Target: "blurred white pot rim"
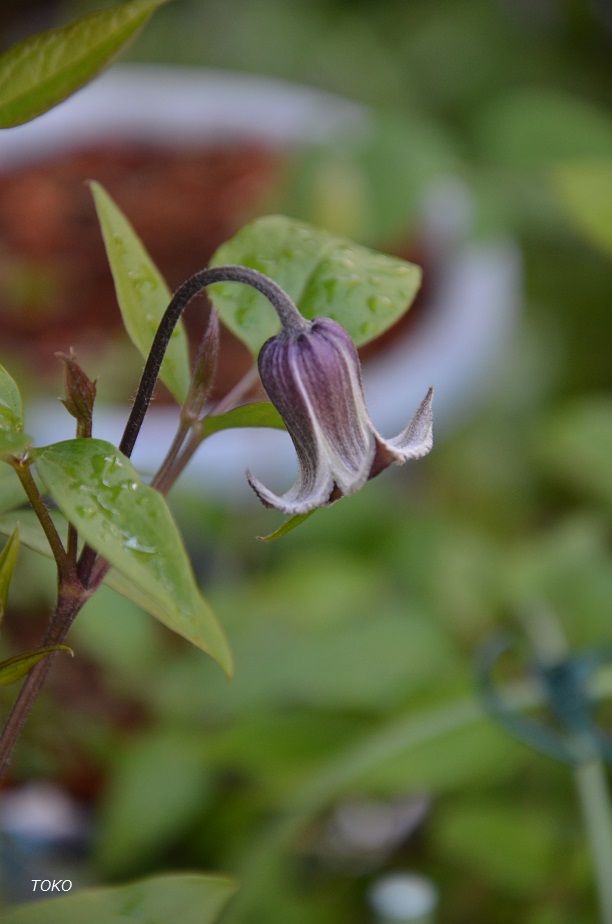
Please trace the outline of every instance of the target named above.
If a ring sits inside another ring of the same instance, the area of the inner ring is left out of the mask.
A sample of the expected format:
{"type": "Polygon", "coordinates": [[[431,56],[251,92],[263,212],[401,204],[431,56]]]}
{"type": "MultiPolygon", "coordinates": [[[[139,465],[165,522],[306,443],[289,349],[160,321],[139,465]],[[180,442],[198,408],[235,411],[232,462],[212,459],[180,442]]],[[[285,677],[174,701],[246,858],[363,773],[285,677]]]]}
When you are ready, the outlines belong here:
{"type": "MultiPolygon", "coordinates": [[[[110,70],[80,92],[39,119],[4,133],[0,150],[1,167],[47,157],[56,151],[99,138],[136,138],[171,144],[230,139],[249,139],[287,147],[368,128],[368,110],[352,102],[318,90],[251,75],[159,67],[118,67],[110,70]]],[[[430,383],[436,387],[435,414],[437,436],[464,416],[475,402],[503,355],[518,320],[522,274],[517,250],[512,241],[469,242],[471,205],[468,191],[454,178],[446,178],[424,192],[423,225],[426,237],[438,253],[435,283],[419,325],[365,366],[365,387],[372,420],[385,436],[393,435],[405,425],[430,383]]],[[[246,430],[216,435],[196,457],[183,478],[225,491],[242,502],[248,490],[243,475],[246,466],[277,490],[288,484],[295,470],[294,452],[286,433],[246,430]]],[[[151,407],[133,457],[137,466],[153,471],[173,437],[176,415],[172,409],[151,407]]],[[[28,409],[28,429],[42,444],[73,436],[71,420],[58,403],[38,402],[28,409]]],[[[98,408],[94,435],[118,442],[126,415],[125,408],[98,408]]]]}

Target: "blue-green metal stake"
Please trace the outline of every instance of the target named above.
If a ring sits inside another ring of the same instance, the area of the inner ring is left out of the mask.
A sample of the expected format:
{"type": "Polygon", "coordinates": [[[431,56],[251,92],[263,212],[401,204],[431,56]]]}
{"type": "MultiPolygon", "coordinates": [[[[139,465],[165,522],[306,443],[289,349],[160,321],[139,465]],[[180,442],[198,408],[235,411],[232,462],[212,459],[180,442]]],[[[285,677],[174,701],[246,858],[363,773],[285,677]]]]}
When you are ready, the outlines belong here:
{"type": "Polygon", "coordinates": [[[487,645],[481,655],[478,673],[482,697],[489,712],[510,734],[543,753],[572,767],[594,866],[602,924],[612,924],[612,812],[606,778],[604,760],[612,761],[612,740],[595,723],[589,692],[589,681],[597,667],[612,660],[612,648],[571,655],[559,624],[549,612],[540,609],[523,621],[533,645],[535,656],[531,669],[543,687],[546,701],[561,727],[561,731],[515,713],[498,694],[493,678],[493,670],[500,657],[512,647],[507,638],[497,638],[487,645]]]}

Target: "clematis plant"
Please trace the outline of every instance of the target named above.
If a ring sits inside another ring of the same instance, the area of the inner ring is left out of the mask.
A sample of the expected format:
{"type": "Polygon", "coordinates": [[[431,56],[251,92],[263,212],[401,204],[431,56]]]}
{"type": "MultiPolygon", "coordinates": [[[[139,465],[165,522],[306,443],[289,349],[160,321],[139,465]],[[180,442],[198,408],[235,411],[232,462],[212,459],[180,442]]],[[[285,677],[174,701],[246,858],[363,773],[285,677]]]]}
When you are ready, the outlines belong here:
{"type": "Polygon", "coordinates": [[[432,444],[431,389],[403,433],[385,440],[370,421],[366,408],[356,345],[385,330],[408,306],[418,286],[419,269],[398,259],[375,253],[293,220],[271,215],[254,221],[219,249],[209,266],[186,280],[170,298],[165,282],[119,208],[98,183],[91,186],[125,327],[146,360],[138,390],[118,447],[95,437],[95,386],[71,352],[59,355],[65,370],[64,408],[76,419],[76,438],[37,448],[24,431],[22,403],[16,383],[3,367],[0,372],[0,455],[16,475],[31,506],[30,513],[20,508],[21,497],[12,492],[0,528],[12,536],[0,563],[1,584],[8,588],[19,540],[56,560],[59,599],[40,647],[0,664],[0,682],[27,676],[0,740],[0,761],[4,767],[55,654],[66,649],[65,637],[82,606],[104,580],[211,656],[231,675],[233,659],[223,632],[199,590],[165,497],[195,452],[212,434],[235,426],[287,428],[297,453],[300,470],[295,486],[279,497],[249,474],[250,484],[263,502],[293,516],[275,535],[283,534],[313,511],[357,490],[386,467],[426,455],[432,444]],[[177,432],[149,485],[129,461],[159,377],[180,403],[177,432]],[[270,403],[246,401],[257,381],[256,366],[215,405],[210,399],[219,355],[219,321],[226,323],[250,347],[270,403]],[[181,316],[189,303],[208,287],[212,302],[208,323],[191,369],[181,316]],[[386,313],[374,312],[371,306],[384,305],[386,313]]]}
{"type": "MultiPolygon", "coordinates": [[[[393,439],[384,439],[368,419],[356,347],[377,337],[409,308],[420,284],[419,268],[278,215],[256,219],[218,249],[209,266],[186,280],[173,294],[118,206],[98,183],[91,187],[125,330],[145,360],[141,381],[118,446],[96,437],[96,387],[67,343],[58,358],[64,364],[64,408],[74,420],[76,437],[40,447],[28,434],[19,386],[4,366],[0,366],[0,531],[9,537],[0,554],[0,621],[10,602],[10,586],[21,543],[56,561],[57,599],[39,646],[0,661],[0,685],[24,681],[0,735],[0,775],[4,770],[54,659],[73,650],[65,643],[72,624],[87,601],[104,582],[213,658],[229,676],[233,657],[223,631],[199,587],[165,496],[196,452],[214,434],[233,427],[286,427],[299,459],[297,484],[284,495],[275,495],[249,474],[250,483],[263,502],[292,516],[268,538],[279,538],[317,509],[353,493],[388,466],[421,457],[432,447],[431,390],[404,431],[393,439]],[[158,380],[163,382],[179,407],[176,433],[152,479],[145,481],[130,459],[158,380]],[[225,324],[251,351],[254,367],[219,401],[211,401],[218,362],[220,324],[225,324]],[[192,361],[181,317],[188,304],[206,289],[210,297],[208,324],[192,361]],[[252,400],[258,371],[270,402],[252,400]]],[[[24,41],[0,56],[0,129],[19,125],[48,110],[94,76],[167,0],[131,0],[24,41]]],[[[144,908],[197,906],[211,922],[231,896],[235,885],[227,879],[196,875],[155,877],[147,882],[88,894],[87,917],[100,922],[129,907],[131,919],[144,919],[144,908]]],[[[53,904],[37,903],[33,911],[18,909],[19,922],[54,920],[53,904]]],[[[61,898],[67,916],[81,919],[79,895],[61,898]]]]}

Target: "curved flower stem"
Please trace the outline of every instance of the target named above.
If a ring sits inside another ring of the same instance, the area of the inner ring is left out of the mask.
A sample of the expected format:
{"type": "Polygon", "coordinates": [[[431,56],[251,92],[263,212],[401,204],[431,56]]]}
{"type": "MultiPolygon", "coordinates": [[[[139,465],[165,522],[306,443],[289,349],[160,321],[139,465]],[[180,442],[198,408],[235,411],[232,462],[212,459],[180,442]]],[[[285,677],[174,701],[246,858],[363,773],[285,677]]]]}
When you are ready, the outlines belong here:
{"type": "Polygon", "coordinates": [[[183,312],[191,300],[210,284],[226,281],[249,285],[264,294],[276,311],[284,327],[298,333],[307,329],[308,323],[300,314],[293,302],[280,286],[264,275],[254,270],[240,266],[230,266],[208,268],[197,273],[180,286],[174,295],[158,327],[143,372],[134,403],[119,446],[120,451],[129,457],[132,452],[151,398],[167,346],[173,331],[183,312]]]}
{"type": "MultiPolygon", "coordinates": [[[[269,301],[277,313],[283,327],[298,334],[308,328],[308,322],[304,319],[291,299],[280,286],[271,279],[258,271],[241,266],[230,265],[204,269],[188,279],[176,291],[164,314],[156,332],[141,378],[137,392],[119,447],[123,454],[130,458],[154,390],[164,356],[173,331],[183,312],[192,299],[209,285],[218,282],[236,282],[250,286],[261,292],[269,301]]],[[[78,574],[83,584],[89,587],[97,556],[91,546],[85,546],[78,561],[78,574]]],[[[186,459],[180,470],[184,468],[197,446],[188,445],[186,459]]],[[[168,482],[168,478],[164,478],[164,487],[168,482]]]]}

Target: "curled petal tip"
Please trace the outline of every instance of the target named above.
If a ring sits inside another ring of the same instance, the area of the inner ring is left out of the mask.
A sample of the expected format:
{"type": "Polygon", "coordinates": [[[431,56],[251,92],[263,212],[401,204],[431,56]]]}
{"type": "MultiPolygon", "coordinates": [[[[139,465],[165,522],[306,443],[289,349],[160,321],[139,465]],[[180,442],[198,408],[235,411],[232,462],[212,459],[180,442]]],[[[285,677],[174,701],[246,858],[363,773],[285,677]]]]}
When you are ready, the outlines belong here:
{"type": "Polygon", "coordinates": [[[271,491],[247,470],[246,477],[249,484],[264,506],[274,508],[288,515],[304,514],[329,503],[334,490],[334,483],[326,483],[315,485],[310,489],[306,489],[299,479],[293,487],[283,495],[278,495],[271,491]]]}
{"type": "Polygon", "coordinates": [[[390,465],[401,465],[408,461],[419,459],[428,454],[433,444],[433,430],[432,407],[433,388],[430,387],[414,415],[405,429],[394,438],[385,439],[376,432],[376,453],[372,467],[370,477],[374,477],[390,465]]]}
{"type": "Polygon", "coordinates": [[[251,474],[250,470],[247,469],[245,474],[248,484],[262,503],[267,507],[276,506],[270,501],[269,501],[267,496],[269,492],[262,483],[251,474]]]}
{"type": "Polygon", "coordinates": [[[405,429],[399,435],[388,442],[403,455],[403,461],[421,458],[431,450],[433,443],[433,417],[432,412],[433,388],[430,387],[414,415],[405,429]]]}

